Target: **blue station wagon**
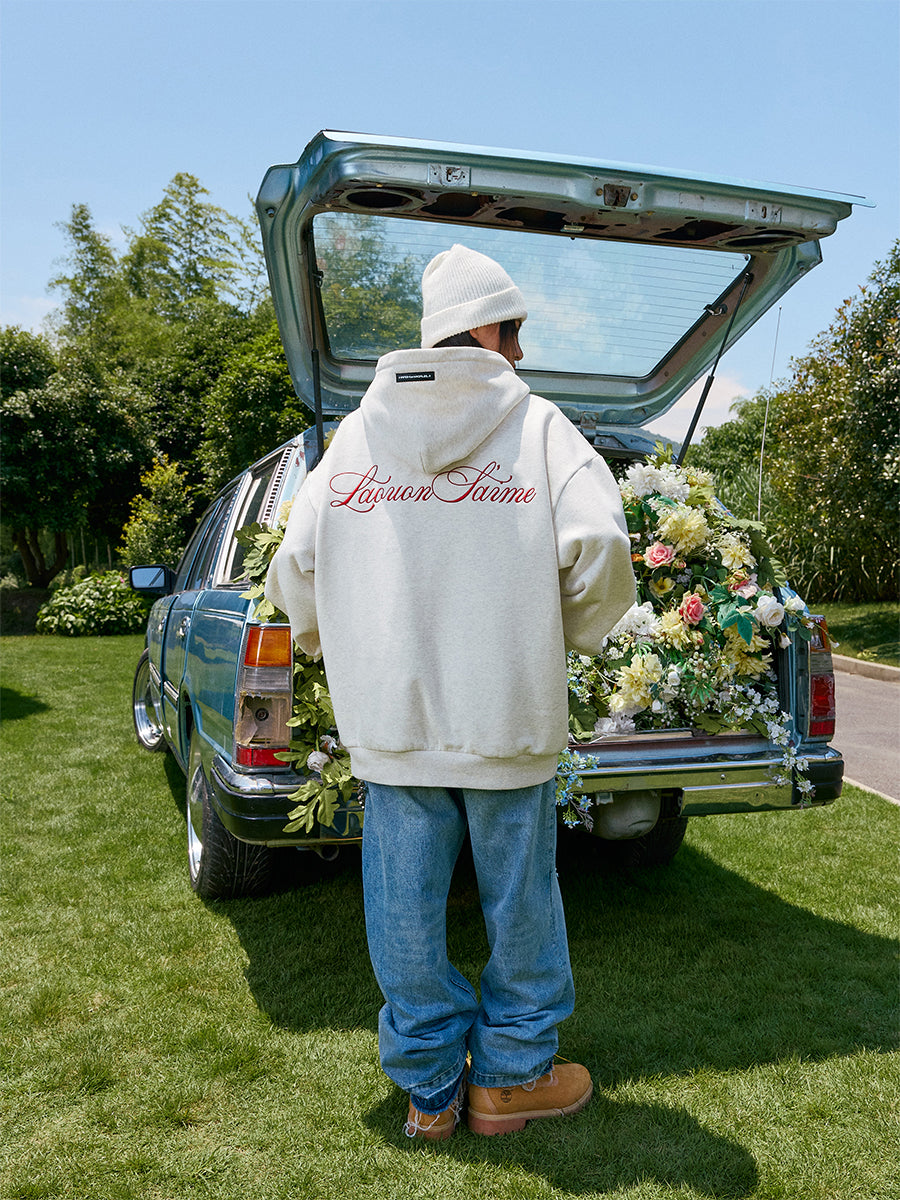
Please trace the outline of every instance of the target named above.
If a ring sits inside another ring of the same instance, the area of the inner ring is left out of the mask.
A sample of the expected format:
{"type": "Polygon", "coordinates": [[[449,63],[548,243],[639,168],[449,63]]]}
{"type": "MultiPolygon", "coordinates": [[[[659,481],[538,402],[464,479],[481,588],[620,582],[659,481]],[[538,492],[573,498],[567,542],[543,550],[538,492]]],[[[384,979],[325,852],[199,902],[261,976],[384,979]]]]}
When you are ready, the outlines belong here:
{"type": "MultiPolygon", "coordinates": [[[[246,592],[245,550],[233,535],[250,524],[271,525],[322,453],[327,425],[358,406],[381,354],[418,344],[418,280],[425,262],[458,240],[501,261],[529,299],[528,354],[519,370],[534,392],[553,400],[610,462],[639,461],[654,447],[644,425],[671,407],[770,306],[821,260],[820,244],[852,210],[853,197],[574,159],[327,132],[315,136],[296,164],[272,167],[263,180],[257,202],[274,302],[294,386],[315,420],[311,427],[246,470],[212,501],[175,571],[160,565],[132,568],[132,586],[155,599],[134,683],[133,706],[136,736],[148,751],[169,749],[185,772],[189,880],[203,898],[254,895],[266,890],[281,847],[292,846],[327,857],[361,837],[361,810],[357,801],[340,806],[331,825],[287,834],[290,797],[305,779],[280,758],[290,743],[293,650],[288,626],[260,621],[246,592]]],[[[604,793],[604,822],[593,831],[619,845],[630,861],[665,862],[676,852],[690,815],[798,807],[796,787],[773,781],[779,753],[767,739],[748,732],[715,737],[652,731],[578,747],[594,756],[581,774],[584,793],[604,793]]],[[[810,643],[795,637],[776,654],[780,702],[791,718],[791,737],[808,762],[817,805],[840,795],[843,763],[830,741],[834,728],[834,686],[827,638],[817,628],[810,643]]]]}

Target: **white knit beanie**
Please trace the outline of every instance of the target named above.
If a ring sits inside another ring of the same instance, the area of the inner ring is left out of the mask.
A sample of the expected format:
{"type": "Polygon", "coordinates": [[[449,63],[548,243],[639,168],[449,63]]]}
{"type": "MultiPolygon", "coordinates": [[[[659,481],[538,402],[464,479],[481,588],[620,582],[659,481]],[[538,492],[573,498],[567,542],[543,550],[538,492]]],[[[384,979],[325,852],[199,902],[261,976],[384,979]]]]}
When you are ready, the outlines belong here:
{"type": "Polygon", "coordinates": [[[431,348],[444,339],[478,327],[508,320],[524,320],[527,316],[524,297],[505,270],[488,256],[456,243],[451,248],[436,255],[426,267],[422,279],[423,314],[421,321],[421,348],[431,348]]]}

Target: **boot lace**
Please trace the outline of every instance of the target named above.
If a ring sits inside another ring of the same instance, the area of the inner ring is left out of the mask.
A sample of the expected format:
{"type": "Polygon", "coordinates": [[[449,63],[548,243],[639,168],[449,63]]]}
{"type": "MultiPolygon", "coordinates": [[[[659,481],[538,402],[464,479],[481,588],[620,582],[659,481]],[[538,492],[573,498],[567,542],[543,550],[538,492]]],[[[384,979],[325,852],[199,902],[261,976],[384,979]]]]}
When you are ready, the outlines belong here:
{"type": "Polygon", "coordinates": [[[417,1136],[427,1134],[447,1112],[452,1114],[454,1128],[459,1124],[466,1091],[464,1079],[446,1110],[436,1114],[426,1114],[413,1107],[413,1120],[407,1120],[404,1126],[404,1132],[409,1139],[417,1136]]]}

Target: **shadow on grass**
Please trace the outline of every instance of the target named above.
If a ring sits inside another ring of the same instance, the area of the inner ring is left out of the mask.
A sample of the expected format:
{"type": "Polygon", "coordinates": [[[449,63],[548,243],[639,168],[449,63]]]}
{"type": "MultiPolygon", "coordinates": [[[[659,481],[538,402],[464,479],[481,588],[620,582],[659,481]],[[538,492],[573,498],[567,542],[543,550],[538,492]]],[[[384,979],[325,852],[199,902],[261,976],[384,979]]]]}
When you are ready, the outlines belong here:
{"type": "Polygon", "coordinates": [[[47,711],[50,706],[44,702],[29,695],[24,694],[13,688],[2,686],[0,690],[0,720],[6,721],[26,718],[40,712],[47,711]]]}
{"type": "MultiPolygon", "coordinates": [[[[894,943],[789,904],[687,845],[669,867],[630,875],[599,870],[596,842],[579,836],[560,839],[559,872],[565,902],[577,996],[576,1013],[562,1026],[562,1054],[590,1067],[597,1091],[587,1110],[572,1122],[540,1122],[514,1137],[483,1139],[462,1130],[439,1150],[463,1161],[519,1167],[570,1193],[603,1192],[649,1180],[713,1197],[747,1197],[759,1185],[756,1163],[744,1147],[708,1129],[686,1110],[607,1095],[603,1090],[636,1081],[695,1072],[741,1070],[786,1059],[820,1060],[865,1049],[886,1050],[894,1043],[894,943]]],[[[214,906],[230,918],[248,957],[247,980],[257,1003],[279,1026],[292,1030],[376,1029],[381,999],[367,959],[358,851],[349,851],[324,875],[265,900],[224,902],[214,906]]],[[[488,953],[471,859],[462,857],[450,896],[448,941],[451,959],[472,979],[488,953]]],[[[406,1100],[394,1090],[362,1118],[388,1145],[409,1147],[400,1129],[406,1100]]]]}
{"type": "MultiPolygon", "coordinates": [[[[559,865],[577,993],[576,1012],[562,1028],[562,1053],[589,1065],[598,1086],[704,1068],[742,1069],[787,1058],[819,1059],[865,1049],[886,1050],[898,1044],[894,1021],[894,942],[869,934],[788,903],[686,845],[669,867],[628,874],[600,872],[591,838],[561,838],[559,865]]],[[[215,906],[231,920],[249,959],[246,974],[256,1002],[277,1024],[289,1029],[376,1028],[381,999],[371,971],[366,946],[358,849],[347,849],[335,864],[324,865],[311,854],[295,854],[297,888],[262,900],[220,902],[215,906]]],[[[472,860],[464,856],[458,866],[450,899],[448,943],[451,960],[475,980],[487,953],[472,860]]]]}
{"type": "MultiPolygon", "coordinates": [[[[492,1138],[477,1136],[461,1125],[455,1136],[434,1151],[466,1163],[491,1164],[508,1172],[512,1166],[547,1180],[552,1187],[571,1195],[605,1193],[652,1181],[667,1187],[690,1189],[691,1195],[739,1199],[753,1194],[760,1180],[755,1158],[741,1145],[708,1129],[683,1109],[648,1103],[620,1101],[596,1091],[587,1108],[573,1119],[534,1123],[520,1133],[492,1138]]],[[[401,1128],[405,1107],[400,1096],[390,1096],[365,1115],[365,1123],[390,1145],[399,1150],[411,1148],[401,1128]]]]}

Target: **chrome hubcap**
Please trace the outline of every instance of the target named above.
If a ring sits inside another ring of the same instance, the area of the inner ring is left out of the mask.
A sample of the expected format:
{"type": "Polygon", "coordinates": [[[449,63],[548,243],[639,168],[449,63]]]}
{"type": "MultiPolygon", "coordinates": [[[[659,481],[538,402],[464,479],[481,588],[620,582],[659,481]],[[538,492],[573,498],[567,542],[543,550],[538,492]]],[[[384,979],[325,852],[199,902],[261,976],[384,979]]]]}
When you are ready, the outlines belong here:
{"type": "Polygon", "coordinates": [[[163,730],[157,720],[150,691],[150,678],[149,663],[145,661],[141,668],[135,687],[134,704],[134,714],[135,724],[139,739],[145,746],[153,746],[159,743],[163,736],[163,730]]]}
{"type": "Polygon", "coordinates": [[[191,877],[196,880],[200,867],[203,847],[202,843],[204,782],[199,753],[192,753],[189,766],[186,815],[189,866],[191,877]]]}

